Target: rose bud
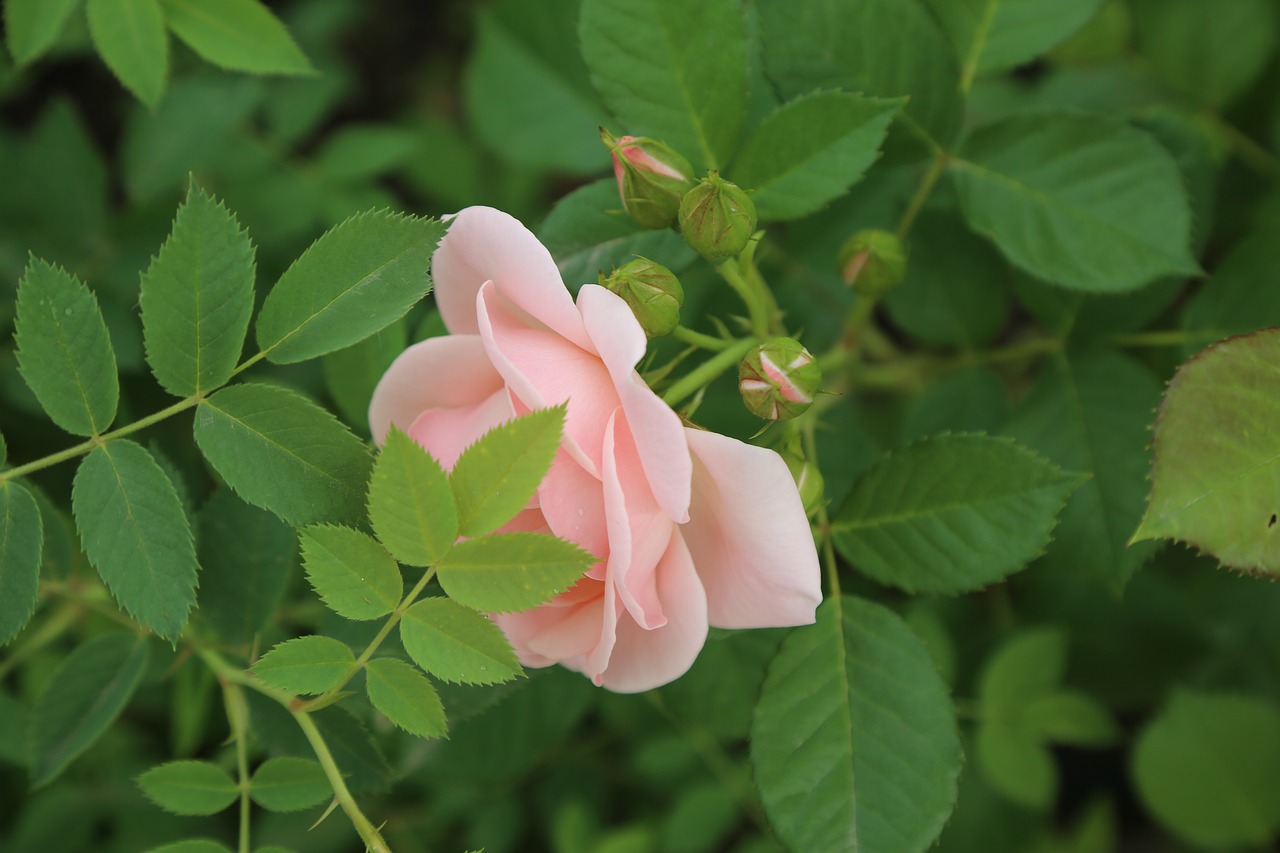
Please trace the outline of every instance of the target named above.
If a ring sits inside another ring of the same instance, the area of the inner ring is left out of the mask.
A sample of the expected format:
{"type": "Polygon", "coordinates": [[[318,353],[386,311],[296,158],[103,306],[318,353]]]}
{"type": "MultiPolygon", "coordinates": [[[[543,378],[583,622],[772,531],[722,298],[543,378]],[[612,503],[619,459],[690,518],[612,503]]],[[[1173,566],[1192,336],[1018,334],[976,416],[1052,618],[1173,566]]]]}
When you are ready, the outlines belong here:
{"type": "Polygon", "coordinates": [[[821,384],[821,370],[809,352],[796,340],[789,338],[776,338],[751,350],[739,366],[739,388],[745,405],[753,413],[762,418],[772,420],[790,419],[804,412],[811,404],[821,384]]]}
{"type": "Polygon", "coordinates": [[[676,222],[681,198],[693,185],[692,168],[687,161],[667,145],[652,139],[626,136],[615,139],[601,128],[601,139],[610,148],[620,195],[624,207],[634,220],[643,227],[653,229],[668,228],[676,222]]]}
{"type": "Polygon", "coordinates": [[[794,479],[804,507],[806,514],[811,515],[819,508],[824,498],[824,480],[816,465],[809,461],[793,453],[787,452],[781,454],[789,469],[794,479]]]}
{"type": "Polygon", "coordinates": [[[599,284],[622,297],[630,307],[648,337],[661,337],[669,334],[677,327],[684,298],[683,288],[677,277],[667,268],[643,257],[637,257],[606,276],[602,271],[598,278],[599,284]]]}
{"type": "Polygon", "coordinates": [[[687,243],[709,261],[717,261],[737,255],[744,250],[756,228],[757,220],[755,207],[745,191],[721,177],[714,171],[684,195],[679,208],[679,228],[687,243]]]}
{"type": "Polygon", "coordinates": [[[867,229],[856,233],[845,242],[839,253],[839,265],[843,280],[857,293],[868,296],[880,296],[894,289],[904,280],[906,269],[906,255],[901,240],[891,232],[875,229],[867,229]]]}

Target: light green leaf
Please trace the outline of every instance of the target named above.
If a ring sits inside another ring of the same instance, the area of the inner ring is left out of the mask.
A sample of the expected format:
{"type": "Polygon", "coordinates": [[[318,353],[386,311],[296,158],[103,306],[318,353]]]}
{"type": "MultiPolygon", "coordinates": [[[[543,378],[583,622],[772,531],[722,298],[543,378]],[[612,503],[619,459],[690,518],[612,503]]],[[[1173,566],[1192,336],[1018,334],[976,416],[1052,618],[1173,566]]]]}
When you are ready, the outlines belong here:
{"type": "Polygon", "coordinates": [[[172,394],[183,397],[197,393],[208,393],[229,381],[240,356],[253,307],[253,286],[255,274],[255,249],[246,232],[241,229],[235,217],[227,208],[192,182],[185,202],[179,207],[168,239],[143,275],[141,283],[141,312],[148,362],[161,385],[172,394]]]}
{"type": "Polygon", "coordinates": [[[402,661],[389,658],[371,660],[365,667],[368,695],[371,703],[393,723],[406,731],[424,738],[444,737],[447,731],[445,713],[439,697],[431,682],[414,667],[402,661]]]}
{"type": "Polygon", "coordinates": [[[975,749],[982,773],[991,786],[1010,799],[1030,809],[1043,812],[1048,810],[1056,800],[1058,785],[1058,771],[1051,752],[1043,742],[1020,728],[1002,723],[984,723],[977,729],[975,749]]]}
{"type": "Polygon", "coordinates": [[[1038,57],[1079,29],[1097,13],[1102,0],[926,0],[960,59],[965,88],[976,76],[996,74],[1026,63],[1038,57]]]}
{"type": "Polygon", "coordinates": [[[119,393],[115,358],[97,298],[82,282],[59,267],[31,257],[18,289],[15,330],[19,371],[54,423],[71,433],[90,437],[107,430],[115,416],[119,393]]]}
{"type": "Polygon", "coordinates": [[[1090,695],[1070,690],[1063,690],[1046,696],[1038,697],[1029,703],[1023,714],[1024,724],[1027,729],[1050,742],[1085,747],[1101,747],[1113,745],[1120,739],[1121,732],[1106,707],[1090,695]]]}
{"type": "Polygon", "coordinates": [[[417,664],[429,673],[443,680],[471,684],[494,684],[520,677],[523,672],[507,640],[500,630],[486,617],[450,599],[438,597],[421,600],[406,611],[401,623],[401,638],[405,649],[417,664]]]}
{"type": "Polygon", "coordinates": [[[763,803],[778,838],[792,850],[924,850],[933,842],[953,808],[961,760],[961,749],[950,698],[926,648],[901,619],[884,607],[850,597],[826,599],[817,611],[817,624],[792,630],[768,670],[752,726],[751,756],[763,803]]]}
{"type": "Polygon", "coordinates": [[[326,525],[316,525],[299,530],[303,563],[312,586],[330,608],[340,615],[353,620],[376,619],[389,613],[399,604],[403,591],[403,582],[398,565],[380,544],[365,534],[350,528],[326,525]]]}
{"type": "Polygon", "coordinates": [[[1280,467],[1280,408],[1271,390],[1280,374],[1280,330],[1271,329],[1213,344],[1181,367],[1168,386],[1156,420],[1151,492],[1146,513],[1132,541],[1157,538],[1179,539],[1212,554],[1229,567],[1280,574],[1280,495],[1275,488],[1280,467]]]}
{"type": "Polygon", "coordinates": [[[359,429],[363,435],[369,435],[368,412],[374,389],[392,363],[409,345],[408,327],[405,318],[401,319],[355,345],[324,355],[322,361],[325,385],[344,421],[359,429]]]}
{"type": "Polygon", "coordinates": [[[559,445],[566,409],[562,405],[532,412],[490,430],[461,454],[449,476],[458,513],[460,535],[470,537],[481,536],[502,526],[526,506],[549,468],[559,445]]]}
{"type": "Polygon", "coordinates": [[[366,124],[343,126],[327,136],[323,145],[315,156],[314,166],[327,180],[339,183],[356,182],[372,179],[395,169],[413,154],[418,141],[413,131],[393,125],[366,124]]]}
{"type": "Polygon", "coordinates": [[[17,635],[30,619],[37,604],[43,534],[41,513],[35,500],[27,490],[18,482],[6,481],[0,484],[0,645],[7,643],[17,635]]]}
{"type": "Polygon", "coordinates": [[[979,696],[984,718],[1009,723],[1018,722],[1028,701],[1056,693],[1064,675],[1067,657],[1066,637],[1061,631],[1052,629],[1038,629],[1021,634],[1006,642],[986,663],[979,682],[979,696]]]}
{"type": "Polygon", "coordinates": [[[47,51],[58,39],[72,14],[81,4],[82,0],[4,0],[4,21],[8,48],[19,66],[26,65],[47,51]]]}
{"type": "Polygon", "coordinates": [[[147,797],[162,809],[180,815],[211,815],[222,811],[238,798],[239,792],[237,784],[222,768],[205,761],[186,760],[170,762],[156,766],[137,777],[137,783],[147,797]]]}
{"type": "Polygon", "coordinates": [[[960,435],[922,441],[889,454],[880,464],[862,476],[831,524],[837,548],[859,571],[879,581],[914,593],[955,594],[983,587],[1021,569],[1045,549],[1062,506],[1083,480],[1011,441],[988,436],[960,435]]]}
{"type": "Polygon", "coordinates": [[[276,363],[295,363],[355,344],[401,317],[430,290],[429,260],[446,227],[441,221],[372,210],[355,216],[327,231],[288,268],[268,295],[257,321],[256,335],[259,346],[276,363]]]}
{"type": "Polygon", "coordinates": [[[458,543],[438,564],[437,576],[446,593],[461,604],[484,612],[499,613],[529,609],[546,601],[575,584],[598,559],[573,543],[548,534],[517,532],[495,534],[458,543]]]}
{"type": "Polygon", "coordinates": [[[173,33],[206,60],[223,68],[257,74],[311,74],[314,69],[284,26],[267,7],[257,0],[221,0],[216,4],[205,3],[200,0],[162,0],[167,22],[173,33]]]}
{"type": "Polygon", "coordinates": [[[59,775],[69,763],[92,745],[120,714],[146,671],[149,656],[146,641],[139,637],[119,634],[97,636],[79,646],[67,656],[50,677],[32,709],[29,735],[32,780],[34,785],[43,785],[59,775]]]}
{"type": "Polygon", "coordinates": [[[72,492],[72,508],[84,550],[117,601],[130,615],[165,639],[176,640],[186,622],[188,612],[196,600],[197,565],[190,526],[172,482],[148,451],[131,441],[120,439],[99,446],[83,461],[75,476],[72,492]]]}
{"type": "Polygon", "coordinates": [[[792,100],[767,117],[749,138],[733,167],[734,181],[753,192],[752,197],[761,221],[796,219],[815,211],[847,191],[877,159],[889,124],[905,101],[868,98],[842,92],[819,92],[792,100]]]}
{"type": "Polygon", "coordinates": [[[1169,153],[1149,136],[1114,119],[1074,112],[1047,112],[1014,116],[976,129],[950,166],[965,217],[973,229],[991,238],[1010,262],[1047,281],[1078,290],[1115,293],[1132,290],[1164,275],[1194,275],[1200,270],[1190,251],[1190,208],[1180,172],[1169,153]]]}
{"type": "Polygon", "coordinates": [[[195,438],[206,458],[227,482],[245,501],[270,510],[295,527],[316,522],[358,523],[363,519],[364,492],[372,459],[365,445],[327,412],[298,393],[279,386],[245,383],[223,389],[200,404],[195,419],[195,438]]]}
{"type": "Polygon", "coordinates": [[[1178,692],[1167,707],[1140,735],[1133,754],[1132,772],[1142,802],[1161,824],[1191,844],[1207,847],[1268,847],[1280,829],[1280,712],[1273,703],[1247,697],[1178,692]]]}
{"type": "Polygon", "coordinates": [[[259,659],[253,667],[254,674],[268,685],[288,692],[302,694],[320,694],[336,686],[355,661],[350,649],[338,640],[320,635],[309,635],[279,643],[259,659]]]}
{"type": "Polygon", "coordinates": [[[458,516],[448,476],[439,463],[407,435],[392,426],[374,466],[368,493],[369,519],[378,538],[397,560],[409,565],[426,566],[433,564],[447,553],[457,539],[459,527],[458,516]]]}
{"type": "Polygon", "coordinates": [[[288,812],[303,810],[319,804],[331,798],[332,792],[322,766],[314,760],[295,757],[275,757],[267,760],[256,769],[251,779],[250,796],[259,805],[271,811],[288,812]]]}
{"type": "Polygon", "coordinates": [[[704,0],[695,4],[677,0],[584,0],[580,21],[580,45],[594,85],[605,103],[631,134],[661,139],[687,158],[697,168],[718,168],[727,161],[737,143],[745,117],[747,60],[744,16],[740,5],[732,0],[704,0]]]}
{"type": "Polygon", "coordinates": [[[90,33],[96,50],[119,80],[144,103],[153,108],[159,100],[164,90],[168,69],[168,44],[163,13],[158,0],[88,0],[87,12],[90,33]]]}

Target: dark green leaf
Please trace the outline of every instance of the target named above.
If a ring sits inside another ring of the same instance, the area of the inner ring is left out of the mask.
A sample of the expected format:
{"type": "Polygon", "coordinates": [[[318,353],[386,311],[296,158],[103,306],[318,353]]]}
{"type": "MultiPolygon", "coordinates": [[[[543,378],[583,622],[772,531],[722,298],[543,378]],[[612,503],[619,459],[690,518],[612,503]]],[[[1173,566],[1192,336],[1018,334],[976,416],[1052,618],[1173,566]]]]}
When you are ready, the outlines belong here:
{"type": "Polygon", "coordinates": [[[457,538],[459,529],[458,516],[448,476],[437,461],[405,434],[392,427],[374,466],[368,493],[369,518],[379,539],[397,560],[409,565],[426,566],[433,564],[447,553],[457,538]]]}
{"type": "Polygon", "coordinates": [[[174,486],[148,451],[131,441],[119,439],[101,446],[86,457],[76,474],[72,492],[73,512],[85,551],[115,598],[133,617],[165,639],[176,640],[186,622],[188,612],[196,600],[197,565],[190,526],[174,486]]]}
{"type": "Polygon", "coordinates": [[[266,6],[257,0],[219,0],[215,7],[196,0],[162,0],[167,22],[175,34],[198,54],[210,62],[224,68],[258,74],[309,74],[314,70],[285,27],[266,6]]]}
{"type": "Polygon", "coordinates": [[[401,638],[405,649],[417,664],[433,675],[447,681],[475,684],[493,684],[519,677],[523,672],[508,642],[500,630],[486,617],[447,598],[428,598],[415,604],[405,612],[401,625],[401,638]]]}
{"type": "Polygon", "coordinates": [[[1016,727],[1001,723],[984,723],[977,729],[975,749],[981,770],[991,786],[1022,806],[1039,811],[1047,811],[1056,800],[1058,785],[1058,771],[1051,752],[1041,740],[1016,727]]]}
{"type": "Polygon", "coordinates": [[[411,665],[392,658],[383,658],[370,661],[365,667],[368,695],[371,703],[393,723],[406,731],[424,738],[444,737],[447,730],[445,713],[439,697],[429,680],[411,665]]]}
{"type": "Polygon", "coordinates": [[[7,643],[17,635],[30,619],[37,603],[43,535],[41,514],[36,501],[22,485],[16,482],[0,482],[0,645],[7,643]]]}
{"type": "Polygon", "coordinates": [[[403,582],[398,565],[379,543],[365,534],[350,528],[326,525],[316,525],[300,530],[299,535],[304,566],[312,586],[330,608],[348,619],[361,620],[376,619],[389,613],[399,604],[403,591],[403,582]]]}
{"type": "Polygon", "coordinates": [[[529,413],[490,430],[461,454],[450,475],[450,482],[458,512],[459,532],[462,536],[475,537],[491,532],[507,522],[526,506],[549,468],[559,445],[566,409],[562,405],[529,413]]]}
{"type": "Polygon", "coordinates": [[[961,61],[963,79],[966,86],[975,76],[999,73],[1031,61],[1076,31],[1096,14],[1102,0],[927,0],[927,4],[934,13],[961,61]]]}
{"type": "Polygon", "coordinates": [[[315,168],[328,180],[341,183],[368,180],[393,170],[413,153],[416,140],[413,131],[390,125],[369,124],[365,125],[348,125],[336,130],[329,136],[315,158],[315,168]]]}
{"type": "Polygon", "coordinates": [[[138,785],[150,800],[163,809],[181,815],[211,815],[222,811],[238,798],[239,792],[237,784],[222,768],[205,761],[172,761],[155,767],[137,777],[138,785]]]}
{"type": "Polygon", "coordinates": [[[573,543],[548,534],[517,532],[493,534],[459,543],[438,564],[438,577],[441,585],[451,598],[468,607],[491,613],[511,612],[533,608],[574,585],[598,559],[573,543]]]}
{"type": "MultiPolygon", "coordinates": [[[[369,733],[353,715],[340,706],[331,706],[312,712],[310,716],[330,747],[334,760],[348,787],[354,794],[387,789],[391,779],[391,771],[369,733]]],[[[250,719],[255,735],[274,754],[314,759],[314,749],[292,715],[278,702],[250,690],[245,694],[250,710],[250,719]]]]}
{"type": "Polygon", "coordinates": [[[952,374],[937,380],[911,401],[903,417],[901,436],[904,443],[945,432],[994,432],[1004,424],[1012,408],[1008,392],[999,376],[987,367],[975,366],[952,374]]]}
{"type": "Polygon", "coordinates": [[[168,45],[163,14],[158,0],[88,0],[87,11],[90,32],[95,48],[120,81],[144,103],[153,108],[163,94],[168,68],[168,45]]]}
{"type": "Polygon", "coordinates": [[[8,47],[18,65],[24,65],[34,60],[44,53],[56,42],[71,15],[81,4],[81,0],[4,0],[4,22],[8,47]]]}
{"type": "Polygon", "coordinates": [[[1264,327],[1280,325],[1280,242],[1275,239],[1274,228],[1263,225],[1253,230],[1237,243],[1214,270],[1212,276],[1187,303],[1182,316],[1182,323],[1193,343],[1192,350],[1225,337],[1254,331],[1264,327]]]}
{"type": "Polygon", "coordinates": [[[332,638],[320,635],[311,635],[286,641],[275,646],[254,664],[253,672],[266,684],[288,692],[302,694],[320,694],[336,686],[354,662],[354,656],[346,645],[332,638]]]}
{"type": "Polygon", "coordinates": [[[332,796],[330,784],[321,765],[314,760],[294,757],[275,757],[267,760],[255,770],[250,783],[250,796],[259,805],[271,811],[282,812],[298,811],[320,804],[332,796]]]}

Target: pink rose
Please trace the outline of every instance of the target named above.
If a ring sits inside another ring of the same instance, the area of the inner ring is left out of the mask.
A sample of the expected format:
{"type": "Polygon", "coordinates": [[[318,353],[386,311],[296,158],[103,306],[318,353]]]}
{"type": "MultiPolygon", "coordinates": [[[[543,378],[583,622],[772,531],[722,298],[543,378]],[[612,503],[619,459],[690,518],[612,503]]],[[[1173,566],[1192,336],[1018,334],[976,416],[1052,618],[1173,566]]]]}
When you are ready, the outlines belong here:
{"type": "Polygon", "coordinates": [[[536,507],[521,512],[505,529],[548,531],[575,542],[600,559],[574,587],[533,611],[493,615],[526,666],[564,665],[617,692],[637,692],[667,683],[687,671],[703,645],[710,625],[729,629],[810,624],[821,599],[819,566],[809,525],[789,469],[777,453],[709,432],[688,428],[634,371],[646,348],[645,334],[622,298],[597,285],[583,285],[575,305],[548,251],[516,219],[496,210],[475,206],[458,213],[434,256],[435,295],[450,335],[424,341],[407,349],[381,378],[369,410],[374,438],[381,443],[391,423],[404,430],[447,468],[485,431],[527,411],[568,401],[565,434],[553,465],[537,490],[536,507]]]}

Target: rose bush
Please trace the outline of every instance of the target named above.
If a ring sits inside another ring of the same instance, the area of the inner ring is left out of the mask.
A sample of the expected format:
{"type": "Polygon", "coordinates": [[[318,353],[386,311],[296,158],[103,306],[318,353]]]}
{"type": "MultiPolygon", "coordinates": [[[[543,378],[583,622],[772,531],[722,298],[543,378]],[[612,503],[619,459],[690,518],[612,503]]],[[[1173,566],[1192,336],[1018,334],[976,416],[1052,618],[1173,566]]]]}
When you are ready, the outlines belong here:
{"type": "Polygon", "coordinates": [[[436,299],[449,335],[420,342],[400,355],[378,384],[369,410],[373,435],[380,443],[394,423],[450,469],[464,448],[486,431],[524,412],[568,401],[565,431],[560,449],[531,506],[516,517],[506,529],[549,531],[579,544],[600,559],[574,587],[533,611],[493,615],[526,666],[563,664],[618,692],[641,691],[669,682],[688,670],[704,643],[709,625],[724,628],[776,627],[811,623],[821,597],[819,565],[811,533],[793,478],[779,454],[725,436],[683,426],[678,416],[642,380],[634,369],[646,350],[646,336],[624,300],[600,286],[583,285],[575,305],[548,251],[515,219],[497,210],[473,206],[456,215],[433,260],[436,299]]]}

